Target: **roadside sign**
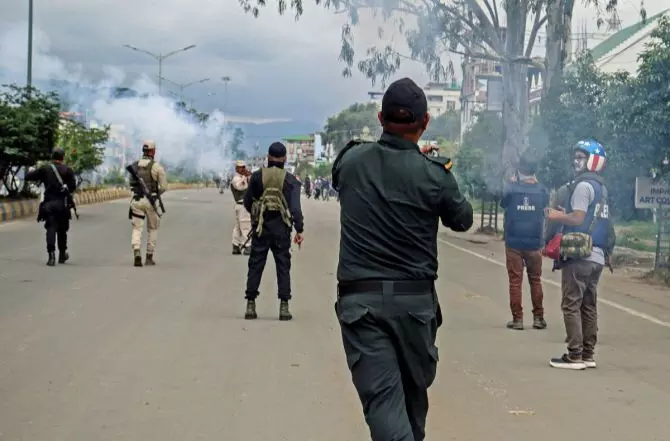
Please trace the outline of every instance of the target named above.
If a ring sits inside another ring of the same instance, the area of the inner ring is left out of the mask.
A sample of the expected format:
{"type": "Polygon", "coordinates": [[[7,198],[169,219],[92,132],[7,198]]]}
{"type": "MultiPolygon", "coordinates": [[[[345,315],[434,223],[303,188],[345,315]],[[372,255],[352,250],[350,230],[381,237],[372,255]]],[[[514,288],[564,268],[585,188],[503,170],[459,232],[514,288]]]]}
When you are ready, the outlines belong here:
{"type": "Polygon", "coordinates": [[[647,208],[648,209],[658,208],[665,209],[670,209],[670,184],[662,181],[655,181],[651,178],[647,177],[637,177],[635,187],[635,207],[639,209],[647,208]]]}

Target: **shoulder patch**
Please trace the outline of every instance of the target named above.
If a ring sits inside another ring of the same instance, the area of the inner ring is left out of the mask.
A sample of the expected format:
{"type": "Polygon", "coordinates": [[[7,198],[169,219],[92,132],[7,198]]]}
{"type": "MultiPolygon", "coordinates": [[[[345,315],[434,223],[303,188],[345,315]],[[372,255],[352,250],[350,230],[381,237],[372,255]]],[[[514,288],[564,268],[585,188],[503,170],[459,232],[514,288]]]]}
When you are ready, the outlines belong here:
{"type": "Polygon", "coordinates": [[[451,171],[453,164],[452,160],[450,158],[438,156],[426,156],[424,155],[425,158],[434,163],[440,166],[446,171],[451,171]]]}

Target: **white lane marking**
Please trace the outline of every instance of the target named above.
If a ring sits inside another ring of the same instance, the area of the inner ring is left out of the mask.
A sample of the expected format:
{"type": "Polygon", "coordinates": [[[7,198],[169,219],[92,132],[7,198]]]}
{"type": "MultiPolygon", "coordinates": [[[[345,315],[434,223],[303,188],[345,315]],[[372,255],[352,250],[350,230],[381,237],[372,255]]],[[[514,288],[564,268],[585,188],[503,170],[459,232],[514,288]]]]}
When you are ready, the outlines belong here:
{"type": "MultiPolygon", "coordinates": [[[[599,302],[636,317],[643,319],[660,326],[670,328],[670,322],[667,322],[647,314],[625,306],[610,300],[608,300],[599,296],[598,299],[599,302]]],[[[502,262],[478,253],[445,240],[438,238],[438,241],[453,248],[494,264],[503,267],[507,266],[502,262]]],[[[542,277],[543,281],[560,288],[561,284],[555,281],[542,277]]]]}

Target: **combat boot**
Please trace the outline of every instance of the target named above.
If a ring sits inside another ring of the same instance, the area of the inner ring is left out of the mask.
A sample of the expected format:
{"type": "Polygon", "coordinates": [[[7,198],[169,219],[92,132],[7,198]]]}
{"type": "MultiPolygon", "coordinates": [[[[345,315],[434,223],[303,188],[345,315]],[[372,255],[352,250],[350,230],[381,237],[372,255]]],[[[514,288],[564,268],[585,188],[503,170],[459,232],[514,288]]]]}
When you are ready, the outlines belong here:
{"type": "Polygon", "coordinates": [[[255,300],[247,300],[247,305],[245,315],[245,319],[256,319],[257,317],[256,307],[255,300]]]}
{"type": "Polygon", "coordinates": [[[237,245],[233,245],[232,252],[233,255],[240,255],[241,253],[241,248],[237,245]]]}
{"type": "Polygon", "coordinates": [[[152,253],[148,253],[146,254],[145,265],[148,266],[155,266],[156,264],[154,260],[153,259],[153,255],[152,253]]]}
{"type": "Polygon", "coordinates": [[[143,266],[141,256],[141,251],[139,250],[134,250],[134,266],[137,267],[141,267],[143,266]]]}
{"type": "Polygon", "coordinates": [[[49,266],[55,266],[56,261],[55,252],[48,252],[48,260],[46,265],[49,266]]]}
{"type": "Polygon", "coordinates": [[[292,316],[289,310],[289,305],[288,300],[281,300],[280,303],[279,316],[279,320],[282,321],[287,321],[292,319],[292,316]]]}
{"type": "Polygon", "coordinates": [[[243,255],[249,256],[251,252],[251,248],[249,247],[244,247],[243,250],[243,255]]]}
{"type": "Polygon", "coordinates": [[[58,263],[61,264],[65,263],[69,258],[69,253],[68,255],[67,251],[59,251],[59,256],[58,263]]]}

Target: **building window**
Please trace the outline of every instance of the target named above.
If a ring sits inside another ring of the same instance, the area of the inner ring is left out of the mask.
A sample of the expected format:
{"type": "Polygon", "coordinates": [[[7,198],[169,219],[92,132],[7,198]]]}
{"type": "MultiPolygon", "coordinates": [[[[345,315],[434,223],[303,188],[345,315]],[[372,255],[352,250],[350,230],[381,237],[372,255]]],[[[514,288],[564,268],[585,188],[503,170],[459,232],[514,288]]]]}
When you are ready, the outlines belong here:
{"type": "Polygon", "coordinates": [[[454,101],[448,101],[447,104],[447,110],[451,111],[455,110],[456,106],[454,101]]]}
{"type": "Polygon", "coordinates": [[[435,95],[428,95],[427,98],[428,98],[428,102],[442,102],[443,100],[443,96],[435,95]]]}

